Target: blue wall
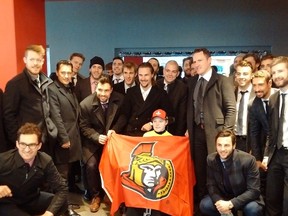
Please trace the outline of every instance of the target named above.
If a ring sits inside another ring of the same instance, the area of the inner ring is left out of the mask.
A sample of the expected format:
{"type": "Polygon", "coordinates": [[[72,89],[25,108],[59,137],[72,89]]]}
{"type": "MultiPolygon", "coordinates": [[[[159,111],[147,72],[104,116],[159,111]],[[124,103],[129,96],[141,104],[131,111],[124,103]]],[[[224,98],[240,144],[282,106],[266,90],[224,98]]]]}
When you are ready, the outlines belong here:
{"type": "Polygon", "coordinates": [[[87,59],[82,70],[82,74],[88,74],[89,59],[96,55],[102,56],[106,64],[114,57],[114,48],[163,47],[234,46],[271,46],[273,55],[288,55],[288,0],[282,0],[274,1],[264,0],[161,0],[81,0],[83,1],[59,2],[46,1],[46,21],[47,43],[50,47],[51,57],[51,66],[54,71],[57,60],[67,58],[73,51],[83,52],[87,59]]]}

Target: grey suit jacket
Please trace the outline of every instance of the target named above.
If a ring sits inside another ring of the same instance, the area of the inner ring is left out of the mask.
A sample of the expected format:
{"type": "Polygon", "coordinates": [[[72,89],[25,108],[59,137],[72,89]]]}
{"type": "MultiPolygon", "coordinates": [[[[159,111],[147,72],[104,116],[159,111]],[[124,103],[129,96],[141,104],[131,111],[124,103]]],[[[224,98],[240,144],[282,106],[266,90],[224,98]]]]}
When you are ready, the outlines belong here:
{"type": "MultiPolygon", "coordinates": [[[[218,132],[224,128],[233,129],[234,127],[236,114],[235,113],[235,105],[236,107],[234,92],[234,88],[228,78],[218,74],[213,70],[211,78],[207,84],[204,96],[203,106],[204,108],[204,115],[205,131],[207,144],[208,154],[216,151],[215,146],[215,137],[218,132]]],[[[188,91],[187,114],[187,127],[189,134],[190,143],[191,147],[191,151],[193,152],[193,142],[194,134],[193,136],[194,120],[194,103],[193,96],[195,87],[199,76],[197,75],[188,79],[187,86],[188,84],[188,91]]]]}
{"type": "Polygon", "coordinates": [[[79,126],[80,106],[75,95],[71,89],[68,89],[56,79],[53,84],[49,86],[50,104],[50,110],[51,118],[58,130],[57,141],[56,145],[53,148],[53,159],[55,163],[66,163],[75,161],[80,160],[82,155],[81,152],[81,142],[79,126]],[[70,149],[65,149],[60,146],[69,141],[70,141],[70,149]]]}

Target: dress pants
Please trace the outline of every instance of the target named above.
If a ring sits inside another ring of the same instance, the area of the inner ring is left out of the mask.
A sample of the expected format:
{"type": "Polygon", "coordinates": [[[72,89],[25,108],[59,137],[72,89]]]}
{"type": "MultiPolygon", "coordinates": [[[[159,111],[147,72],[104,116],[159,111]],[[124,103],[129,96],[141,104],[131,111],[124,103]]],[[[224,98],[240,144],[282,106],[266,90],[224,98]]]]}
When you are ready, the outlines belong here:
{"type": "Polygon", "coordinates": [[[201,125],[196,125],[195,123],[194,128],[194,134],[193,132],[194,137],[193,141],[192,146],[193,157],[195,170],[196,184],[194,188],[194,202],[199,203],[204,196],[208,194],[207,187],[206,188],[207,174],[207,156],[208,154],[207,149],[207,145],[205,131],[201,125]]]}
{"type": "MultiPolygon", "coordinates": [[[[205,215],[214,216],[220,216],[220,214],[216,208],[212,200],[208,194],[201,202],[200,204],[200,208],[201,212],[205,215]]],[[[255,201],[251,201],[244,206],[243,209],[241,209],[245,215],[246,216],[262,216],[263,214],[262,210],[262,206],[260,205],[255,201]]],[[[237,215],[237,210],[236,212],[233,208],[233,215],[237,215]]]]}
{"type": "Polygon", "coordinates": [[[104,190],[102,188],[100,173],[99,169],[99,165],[101,158],[102,153],[102,149],[100,150],[98,149],[88,160],[83,166],[83,181],[84,187],[88,192],[88,193],[91,197],[92,198],[96,196],[98,196],[102,199],[104,198],[105,194],[104,190]]]}
{"type": "MultiPolygon", "coordinates": [[[[14,203],[0,203],[0,215],[3,216],[26,216],[37,215],[41,215],[46,211],[52,200],[54,196],[53,194],[45,192],[40,192],[40,195],[35,199],[29,202],[22,205],[18,205],[14,203]]],[[[60,214],[65,212],[67,208],[66,204],[65,206],[63,206],[59,213],[55,214],[55,216],[60,215],[60,214]]]]}
{"type": "Polygon", "coordinates": [[[267,172],[266,197],[266,216],[277,216],[288,215],[288,150],[286,150],[282,147],[281,149],[276,149],[270,163],[269,164],[267,172]]]}
{"type": "Polygon", "coordinates": [[[145,214],[146,210],[147,209],[141,208],[137,208],[127,207],[126,214],[124,215],[129,216],[169,216],[169,215],[156,210],[151,210],[151,214],[147,215],[145,214]]]}

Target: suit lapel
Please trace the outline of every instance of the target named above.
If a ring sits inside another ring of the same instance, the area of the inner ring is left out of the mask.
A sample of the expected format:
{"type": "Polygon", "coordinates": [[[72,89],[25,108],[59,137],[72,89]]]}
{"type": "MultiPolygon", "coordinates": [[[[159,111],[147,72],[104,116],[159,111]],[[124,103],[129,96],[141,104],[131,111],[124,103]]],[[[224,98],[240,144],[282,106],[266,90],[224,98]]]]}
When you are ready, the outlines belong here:
{"type": "Polygon", "coordinates": [[[97,97],[95,93],[95,96],[93,100],[92,105],[94,107],[94,111],[92,112],[94,112],[96,117],[101,123],[104,128],[105,126],[105,116],[102,108],[100,102],[99,102],[97,97]]]}

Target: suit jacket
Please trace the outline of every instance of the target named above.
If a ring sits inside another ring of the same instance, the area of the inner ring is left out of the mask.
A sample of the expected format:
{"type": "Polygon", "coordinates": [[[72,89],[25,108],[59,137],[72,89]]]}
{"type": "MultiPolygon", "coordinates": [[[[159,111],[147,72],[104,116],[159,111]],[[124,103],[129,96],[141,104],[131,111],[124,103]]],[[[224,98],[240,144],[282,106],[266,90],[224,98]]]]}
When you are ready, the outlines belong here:
{"type": "Polygon", "coordinates": [[[252,105],[249,110],[249,128],[250,142],[252,153],[255,157],[257,161],[262,161],[265,147],[269,132],[269,125],[267,116],[264,108],[263,103],[261,98],[256,97],[253,101],[252,105]]]}
{"type": "Polygon", "coordinates": [[[228,173],[229,179],[233,193],[232,195],[228,195],[224,187],[224,177],[223,175],[224,169],[218,153],[215,152],[207,156],[207,187],[209,194],[213,201],[213,204],[219,200],[231,200],[236,210],[241,209],[243,206],[252,201],[256,201],[260,204],[264,204],[262,197],[260,195],[260,179],[259,170],[256,163],[255,158],[249,154],[245,152],[235,149],[232,156],[225,162],[225,166],[228,173]]]}
{"type": "Polygon", "coordinates": [[[62,83],[60,83],[57,78],[52,85],[48,87],[50,98],[49,102],[50,104],[50,112],[52,121],[53,121],[58,129],[57,142],[53,149],[53,159],[56,164],[62,163],[66,163],[76,161],[81,159],[81,141],[79,128],[79,124],[80,106],[77,100],[76,95],[72,92],[70,88],[66,88],[62,83]],[[69,141],[70,141],[70,149],[65,149],[60,146],[69,141]]]}
{"type": "Polygon", "coordinates": [[[116,92],[112,92],[110,97],[106,118],[100,102],[95,92],[83,100],[80,104],[81,109],[80,122],[80,128],[83,139],[82,138],[83,154],[83,159],[84,163],[98,150],[102,150],[103,146],[102,144],[99,144],[99,134],[107,134],[108,130],[114,130],[118,133],[122,132],[122,131],[126,124],[126,120],[125,116],[121,112],[121,108],[123,101],[124,96],[116,92]]]}
{"type": "Polygon", "coordinates": [[[83,100],[88,96],[92,94],[91,88],[90,77],[87,77],[87,78],[80,80],[78,80],[75,88],[75,92],[77,99],[79,103],[83,100]]]}
{"type": "MultiPolygon", "coordinates": [[[[218,132],[224,128],[232,129],[234,128],[236,113],[235,115],[236,106],[234,92],[233,94],[234,88],[228,80],[228,78],[213,71],[210,79],[206,87],[203,101],[205,130],[208,154],[216,151],[215,146],[215,137],[218,132]]],[[[187,114],[187,128],[189,133],[190,145],[192,145],[191,151],[193,151],[193,142],[194,134],[193,136],[194,124],[194,102],[193,97],[194,91],[199,75],[197,75],[188,79],[188,91],[187,114]]]]}
{"type": "MultiPolygon", "coordinates": [[[[186,130],[187,101],[188,89],[186,85],[181,81],[181,80],[177,79],[175,81],[167,86],[168,90],[168,96],[170,100],[170,102],[173,108],[173,111],[175,119],[174,123],[168,125],[168,130],[171,134],[179,136],[183,136],[185,134],[186,130]]],[[[157,80],[157,85],[162,89],[164,89],[165,84],[164,83],[164,78],[157,80]]]]}
{"type": "Polygon", "coordinates": [[[266,146],[264,154],[264,156],[268,156],[268,164],[269,164],[272,158],[277,147],[277,142],[278,136],[277,138],[278,133],[279,119],[280,109],[279,111],[280,101],[280,91],[279,91],[275,93],[269,98],[269,115],[268,119],[269,123],[269,141],[266,146]]]}
{"type": "Polygon", "coordinates": [[[120,93],[124,95],[127,94],[125,92],[124,81],[113,85],[113,91],[119,92],[120,93]]]}
{"type": "Polygon", "coordinates": [[[151,118],[154,111],[158,109],[162,109],[165,110],[168,117],[173,118],[172,106],[169,101],[167,93],[162,89],[155,85],[151,89],[145,101],[144,102],[142,94],[139,86],[135,86],[129,89],[128,89],[127,93],[125,97],[123,108],[123,112],[128,120],[128,123],[125,132],[125,134],[132,136],[142,136],[146,132],[141,130],[142,126],[147,123],[151,121],[151,118]]]}
{"type": "MultiPolygon", "coordinates": [[[[47,137],[47,129],[45,123],[45,119],[49,114],[49,106],[47,100],[49,97],[47,89],[48,87],[53,81],[46,76],[42,73],[40,73],[41,84],[41,88],[38,88],[29,75],[27,69],[24,69],[23,72],[17,75],[9,81],[6,86],[5,91],[3,98],[4,125],[6,130],[8,139],[12,143],[11,148],[15,147],[16,135],[17,131],[24,123],[29,122],[34,123],[39,125],[42,130],[43,134],[42,140],[44,141],[47,137]]],[[[44,144],[41,149],[46,151],[44,144]]]]}

